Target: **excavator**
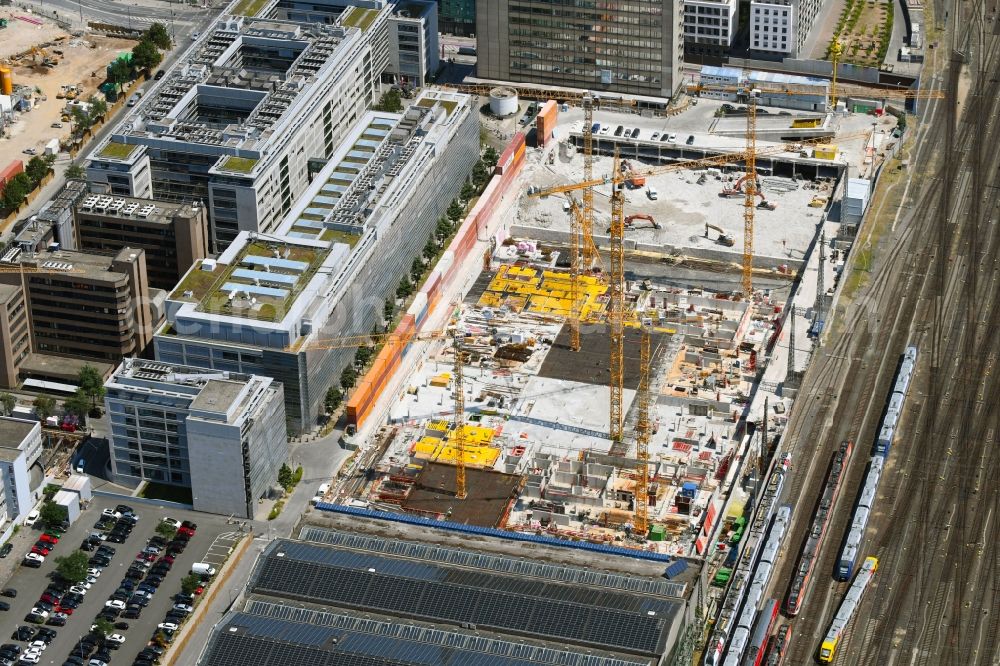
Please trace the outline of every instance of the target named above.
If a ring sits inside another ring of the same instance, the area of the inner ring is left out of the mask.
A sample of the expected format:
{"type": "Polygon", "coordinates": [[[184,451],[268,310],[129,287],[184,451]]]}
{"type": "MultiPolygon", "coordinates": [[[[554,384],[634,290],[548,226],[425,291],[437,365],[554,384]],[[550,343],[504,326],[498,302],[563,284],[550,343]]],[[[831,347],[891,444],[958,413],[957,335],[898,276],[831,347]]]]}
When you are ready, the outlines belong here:
{"type": "Polygon", "coordinates": [[[720,244],[726,247],[731,247],[735,245],[735,240],[733,236],[724,231],[721,227],[707,223],[706,222],[705,237],[709,238],[709,231],[712,230],[717,231],[719,235],[716,241],[720,244]]]}
{"type": "MultiPolygon", "coordinates": [[[[724,187],[718,195],[723,198],[738,197],[744,197],[743,185],[749,175],[744,175],[738,180],[732,188],[724,187]]],[[[759,181],[758,181],[756,189],[756,194],[761,200],[757,206],[757,208],[765,210],[776,210],[777,206],[766,199],[762,191],[759,181]]]]}
{"type": "MultiPolygon", "coordinates": [[[[628,215],[625,219],[624,229],[626,231],[640,228],[634,223],[641,221],[648,222],[651,229],[661,229],[662,227],[650,214],[639,214],[628,215]]],[[[609,227],[606,233],[610,233],[611,228],[609,227]]]]}

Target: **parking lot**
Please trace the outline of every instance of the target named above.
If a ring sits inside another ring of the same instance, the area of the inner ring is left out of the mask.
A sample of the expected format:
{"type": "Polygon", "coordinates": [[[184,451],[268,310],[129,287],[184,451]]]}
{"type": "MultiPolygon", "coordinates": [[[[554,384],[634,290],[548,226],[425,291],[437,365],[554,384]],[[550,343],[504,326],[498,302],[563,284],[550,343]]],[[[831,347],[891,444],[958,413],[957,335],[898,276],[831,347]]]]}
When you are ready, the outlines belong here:
{"type": "MultiPolygon", "coordinates": [[[[23,650],[27,643],[11,639],[11,633],[19,626],[28,624],[23,620],[50,582],[49,576],[55,569],[55,558],[68,555],[78,549],[85,538],[93,532],[103,510],[122,504],[132,507],[139,520],[123,544],[104,542],[116,551],[109,566],[102,573],[63,627],[53,627],[58,634],[41,656],[40,664],[62,665],[77,641],[88,633],[95,618],[122,581],[129,566],[154,534],[163,516],[195,522],[199,527],[183,552],[177,556],[172,567],[138,619],[119,618],[129,623],[129,629],[115,630],[126,638],[120,649],[110,651],[114,665],[130,665],[149,640],[174,603],[172,597],[181,591],[181,580],[189,573],[193,562],[207,561],[217,568],[224,557],[224,550],[239,541],[238,525],[227,525],[225,517],[160,507],[125,498],[94,497],[89,507],[62,537],[40,568],[34,569],[21,566],[0,587],[17,589],[17,598],[3,598],[11,607],[9,611],[0,612],[0,626],[3,630],[0,643],[18,643],[23,650]]],[[[20,561],[24,554],[22,545],[21,550],[10,553],[10,557],[20,561]]],[[[24,527],[35,535],[40,536],[43,531],[24,527]]]]}

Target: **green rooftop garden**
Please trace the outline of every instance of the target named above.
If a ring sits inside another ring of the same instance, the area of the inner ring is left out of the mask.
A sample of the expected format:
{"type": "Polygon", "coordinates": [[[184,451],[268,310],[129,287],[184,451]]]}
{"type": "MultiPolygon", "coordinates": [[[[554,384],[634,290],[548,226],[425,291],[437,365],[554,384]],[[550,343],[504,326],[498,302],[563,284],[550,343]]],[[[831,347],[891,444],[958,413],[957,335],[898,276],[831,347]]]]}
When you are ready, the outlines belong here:
{"type": "Polygon", "coordinates": [[[255,17],[267,2],[269,0],[241,0],[234,10],[234,15],[251,17],[255,17]]]}
{"type": "Polygon", "coordinates": [[[128,158],[137,147],[137,146],[112,141],[105,145],[98,155],[100,157],[123,160],[128,158]]]}
{"type": "Polygon", "coordinates": [[[341,23],[346,27],[355,27],[365,31],[371,26],[378,14],[378,10],[353,7],[342,16],[341,23]]]}
{"type": "Polygon", "coordinates": [[[361,235],[333,229],[326,228],[318,238],[322,241],[328,241],[336,243],[341,243],[349,245],[352,249],[361,239],[361,235]]]}
{"type": "Polygon", "coordinates": [[[417,103],[418,106],[429,108],[434,106],[435,103],[440,103],[442,107],[446,110],[446,114],[450,116],[458,106],[457,102],[449,100],[440,100],[426,97],[421,99],[417,103]]]}
{"type": "Polygon", "coordinates": [[[247,158],[228,156],[219,169],[237,173],[249,174],[257,164],[258,159],[254,158],[247,158]]]}

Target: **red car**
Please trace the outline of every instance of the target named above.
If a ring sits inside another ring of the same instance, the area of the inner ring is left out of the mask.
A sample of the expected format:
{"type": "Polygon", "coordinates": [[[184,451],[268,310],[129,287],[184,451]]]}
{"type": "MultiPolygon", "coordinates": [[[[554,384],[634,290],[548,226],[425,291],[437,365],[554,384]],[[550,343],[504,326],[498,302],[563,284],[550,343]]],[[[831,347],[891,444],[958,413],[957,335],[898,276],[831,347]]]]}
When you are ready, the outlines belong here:
{"type": "Polygon", "coordinates": [[[39,555],[46,556],[50,553],[50,549],[44,544],[37,544],[31,548],[31,552],[39,555]]]}
{"type": "Polygon", "coordinates": [[[161,559],[161,560],[166,562],[172,564],[174,563],[175,559],[173,556],[169,555],[164,555],[161,559]]]}
{"type": "Polygon", "coordinates": [[[68,615],[72,615],[74,611],[74,608],[63,607],[57,604],[53,612],[59,612],[64,613],[68,615]]]}
{"type": "Polygon", "coordinates": [[[59,600],[57,596],[47,593],[41,594],[40,600],[43,601],[54,604],[58,604],[59,600]]]}
{"type": "Polygon", "coordinates": [[[39,540],[47,543],[56,544],[60,541],[58,538],[49,534],[43,534],[39,539],[39,540]]]}
{"type": "Polygon", "coordinates": [[[201,595],[204,590],[204,586],[198,586],[194,591],[195,596],[196,595],[201,595]]]}
{"type": "Polygon", "coordinates": [[[178,529],[178,534],[183,535],[190,537],[195,534],[195,530],[190,528],[182,527],[178,529]]]}

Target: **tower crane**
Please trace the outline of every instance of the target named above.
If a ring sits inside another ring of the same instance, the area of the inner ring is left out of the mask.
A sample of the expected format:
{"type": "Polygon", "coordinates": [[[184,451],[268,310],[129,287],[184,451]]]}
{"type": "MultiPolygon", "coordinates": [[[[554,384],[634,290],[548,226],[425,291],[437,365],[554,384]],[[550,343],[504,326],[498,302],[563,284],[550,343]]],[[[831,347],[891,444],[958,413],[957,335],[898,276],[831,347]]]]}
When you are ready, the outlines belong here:
{"type": "Polygon", "coordinates": [[[616,146],[613,164],[613,181],[611,201],[610,264],[609,288],[610,334],[610,420],[609,436],[613,442],[621,441],[623,434],[623,413],[624,295],[624,181],[622,176],[619,152],[616,146]]]}
{"type": "Polygon", "coordinates": [[[755,198],[758,193],[756,166],[756,90],[751,90],[748,97],[745,163],[746,172],[744,188],[744,244],[741,287],[744,298],[749,300],[752,296],[753,288],[752,284],[754,232],[755,198]]]}
{"type": "Polygon", "coordinates": [[[463,367],[464,363],[463,344],[463,334],[456,328],[454,335],[453,351],[455,356],[454,367],[454,412],[453,417],[455,437],[456,461],[456,498],[460,500],[466,499],[467,494],[465,460],[464,405],[464,384],[463,367]]]}
{"type": "Polygon", "coordinates": [[[635,428],[636,448],[636,457],[639,463],[635,494],[634,533],[645,535],[649,528],[649,503],[648,499],[649,487],[649,454],[648,450],[652,427],[652,420],[650,411],[651,399],[650,390],[651,354],[651,323],[643,323],[641,330],[640,352],[641,356],[640,376],[637,395],[638,403],[638,417],[635,428]]]}

